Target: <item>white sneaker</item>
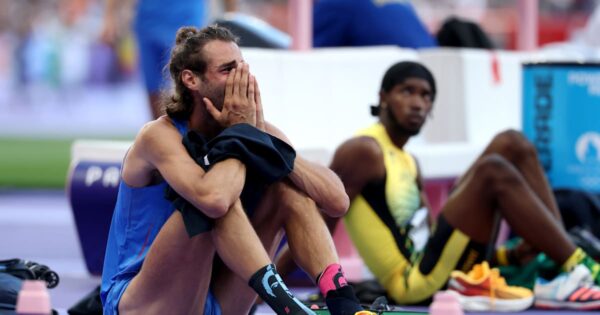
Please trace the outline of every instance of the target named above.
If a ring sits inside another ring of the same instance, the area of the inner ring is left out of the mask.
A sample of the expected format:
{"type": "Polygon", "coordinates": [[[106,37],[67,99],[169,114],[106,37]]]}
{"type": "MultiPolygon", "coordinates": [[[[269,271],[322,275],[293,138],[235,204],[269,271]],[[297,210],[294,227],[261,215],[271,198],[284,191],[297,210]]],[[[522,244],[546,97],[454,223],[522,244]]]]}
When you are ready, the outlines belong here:
{"type": "Polygon", "coordinates": [[[587,310],[600,310],[600,287],[595,286],[591,273],[586,266],[580,264],[568,273],[563,273],[550,282],[540,278],[536,282],[534,289],[535,299],[535,306],[539,308],[550,309],[564,309],[587,310]]]}

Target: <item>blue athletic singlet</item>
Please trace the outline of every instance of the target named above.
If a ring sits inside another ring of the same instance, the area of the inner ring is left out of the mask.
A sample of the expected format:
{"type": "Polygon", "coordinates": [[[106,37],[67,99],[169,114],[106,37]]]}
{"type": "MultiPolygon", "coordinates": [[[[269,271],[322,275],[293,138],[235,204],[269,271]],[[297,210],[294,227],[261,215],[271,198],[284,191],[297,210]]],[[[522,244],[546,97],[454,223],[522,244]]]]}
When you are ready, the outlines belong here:
{"type": "MultiPolygon", "coordinates": [[[[123,293],[134,276],[139,272],[147,254],[148,250],[162,227],[174,211],[174,206],[165,197],[166,181],[151,186],[136,188],[128,185],[121,179],[117,199],[108,237],[102,276],[101,297],[104,308],[104,314],[118,314],[118,304],[123,293]]],[[[220,314],[220,309],[213,296],[209,293],[205,308],[205,314],[220,314]]],[[[186,122],[172,120],[182,136],[186,133],[188,128],[186,122]]]]}

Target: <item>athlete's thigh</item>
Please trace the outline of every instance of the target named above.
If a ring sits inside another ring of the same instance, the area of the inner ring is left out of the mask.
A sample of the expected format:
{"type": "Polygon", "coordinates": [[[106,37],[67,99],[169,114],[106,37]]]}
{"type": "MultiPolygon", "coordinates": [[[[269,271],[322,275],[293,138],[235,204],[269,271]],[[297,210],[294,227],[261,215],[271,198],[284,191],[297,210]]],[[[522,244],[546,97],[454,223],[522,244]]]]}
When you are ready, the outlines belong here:
{"type": "Polygon", "coordinates": [[[269,255],[273,258],[277,249],[278,249],[284,234],[283,227],[288,214],[286,213],[282,203],[285,195],[289,188],[286,183],[282,181],[268,186],[264,192],[260,200],[250,217],[251,223],[269,255]]]}
{"type": "Polygon", "coordinates": [[[490,162],[483,159],[477,162],[460,182],[450,195],[447,201],[443,206],[441,212],[452,226],[458,229],[476,241],[484,243],[488,242],[491,237],[491,233],[494,223],[494,215],[497,211],[496,207],[498,206],[494,200],[496,197],[493,191],[491,177],[486,169],[493,168],[488,166],[490,162]]]}
{"type": "Polygon", "coordinates": [[[203,233],[190,238],[185,229],[180,211],[175,211],[161,229],[155,240],[150,247],[145,260],[140,271],[133,279],[124,293],[119,306],[119,310],[144,310],[140,313],[157,313],[161,312],[182,313],[195,308],[201,310],[208,292],[214,254],[215,250],[209,232],[203,233]]]}

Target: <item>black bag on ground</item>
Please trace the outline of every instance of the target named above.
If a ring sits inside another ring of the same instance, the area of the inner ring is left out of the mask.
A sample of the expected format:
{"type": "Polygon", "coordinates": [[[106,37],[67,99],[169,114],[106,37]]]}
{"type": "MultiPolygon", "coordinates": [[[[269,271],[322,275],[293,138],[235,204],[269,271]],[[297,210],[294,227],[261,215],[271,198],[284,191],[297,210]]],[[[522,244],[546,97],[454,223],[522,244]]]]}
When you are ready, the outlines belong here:
{"type": "Polygon", "coordinates": [[[100,285],[73,306],[68,309],[68,315],[103,315],[103,310],[100,295],[100,285]]]}
{"type": "Polygon", "coordinates": [[[22,284],[22,280],[10,274],[6,273],[0,272],[0,314],[11,314],[14,312],[17,300],[18,294],[21,288],[22,284]]]}
{"type": "Polygon", "coordinates": [[[590,255],[597,260],[600,259],[600,194],[581,190],[571,189],[555,189],[554,193],[563,221],[565,227],[577,245],[581,247],[590,255]]]}
{"type": "Polygon", "coordinates": [[[580,190],[570,189],[557,189],[553,191],[566,228],[568,230],[575,226],[579,226],[592,232],[596,237],[600,238],[600,194],[580,190]]]}
{"type": "Polygon", "coordinates": [[[57,286],[60,280],[58,274],[49,268],[48,266],[31,261],[15,258],[16,259],[0,260],[0,272],[8,273],[22,280],[42,280],[46,282],[47,288],[53,288],[57,286]]]}

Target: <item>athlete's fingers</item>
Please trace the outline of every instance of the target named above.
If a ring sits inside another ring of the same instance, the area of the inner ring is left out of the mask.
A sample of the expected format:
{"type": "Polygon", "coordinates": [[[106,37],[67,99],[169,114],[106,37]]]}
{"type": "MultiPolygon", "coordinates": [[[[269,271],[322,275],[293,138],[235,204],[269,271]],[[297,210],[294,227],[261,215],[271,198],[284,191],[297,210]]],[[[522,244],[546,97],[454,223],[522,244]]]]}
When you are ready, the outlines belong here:
{"type": "Polygon", "coordinates": [[[225,94],[225,98],[231,97],[233,94],[233,84],[236,71],[236,70],[234,67],[229,73],[226,81],[225,94]]]}
{"type": "Polygon", "coordinates": [[[247,93],[248,89],[249,75],[249,66],[247,63],[243,63],[242,68],[242,70],[240,78],[240,85],[239,96],[243,99],[247,99],[248,97],[247,93]]]}
{"type": "Polygon", "coordinates": [[[248,78],[248,86],[247,97],[251,104],[256,104],[255,99],[255,78],[251,73],[248,78]]]}
{"type": "Polygon", "coordinates": [[[257,109],[259,109],[262,117],[262,112],[263,112],[261,95],[257,79],[255,78],[254,77],[254,81],[255,89],[254,87],[255,98],[255,102],[257,105],[257,109]]]}
{"type": "Polygon", "coordinates": [[[242,66],[239,62],[235,70],[233,82],[233,89],[232,94],[234,97],[238,97],[239,95],[239,91],[240,79],[242,70],[242,66]]]}
{"type": "Polygon", "coordinates": [[[204,103],[208,112],[219,122],[220,122],[221,117],[221,113],[208,98],[204,97],[203,100],[204,103]]]}
{"type": "Polygon", "coordinates": [[[264,131],[265,129],[264,115],[261,97],[260,96],[260,92],[259,88],[258,83],[255,77],[253,75],[254,87],[254,101],[256,105],[256,115],[257,127],[262,130],[264,131]]]}

